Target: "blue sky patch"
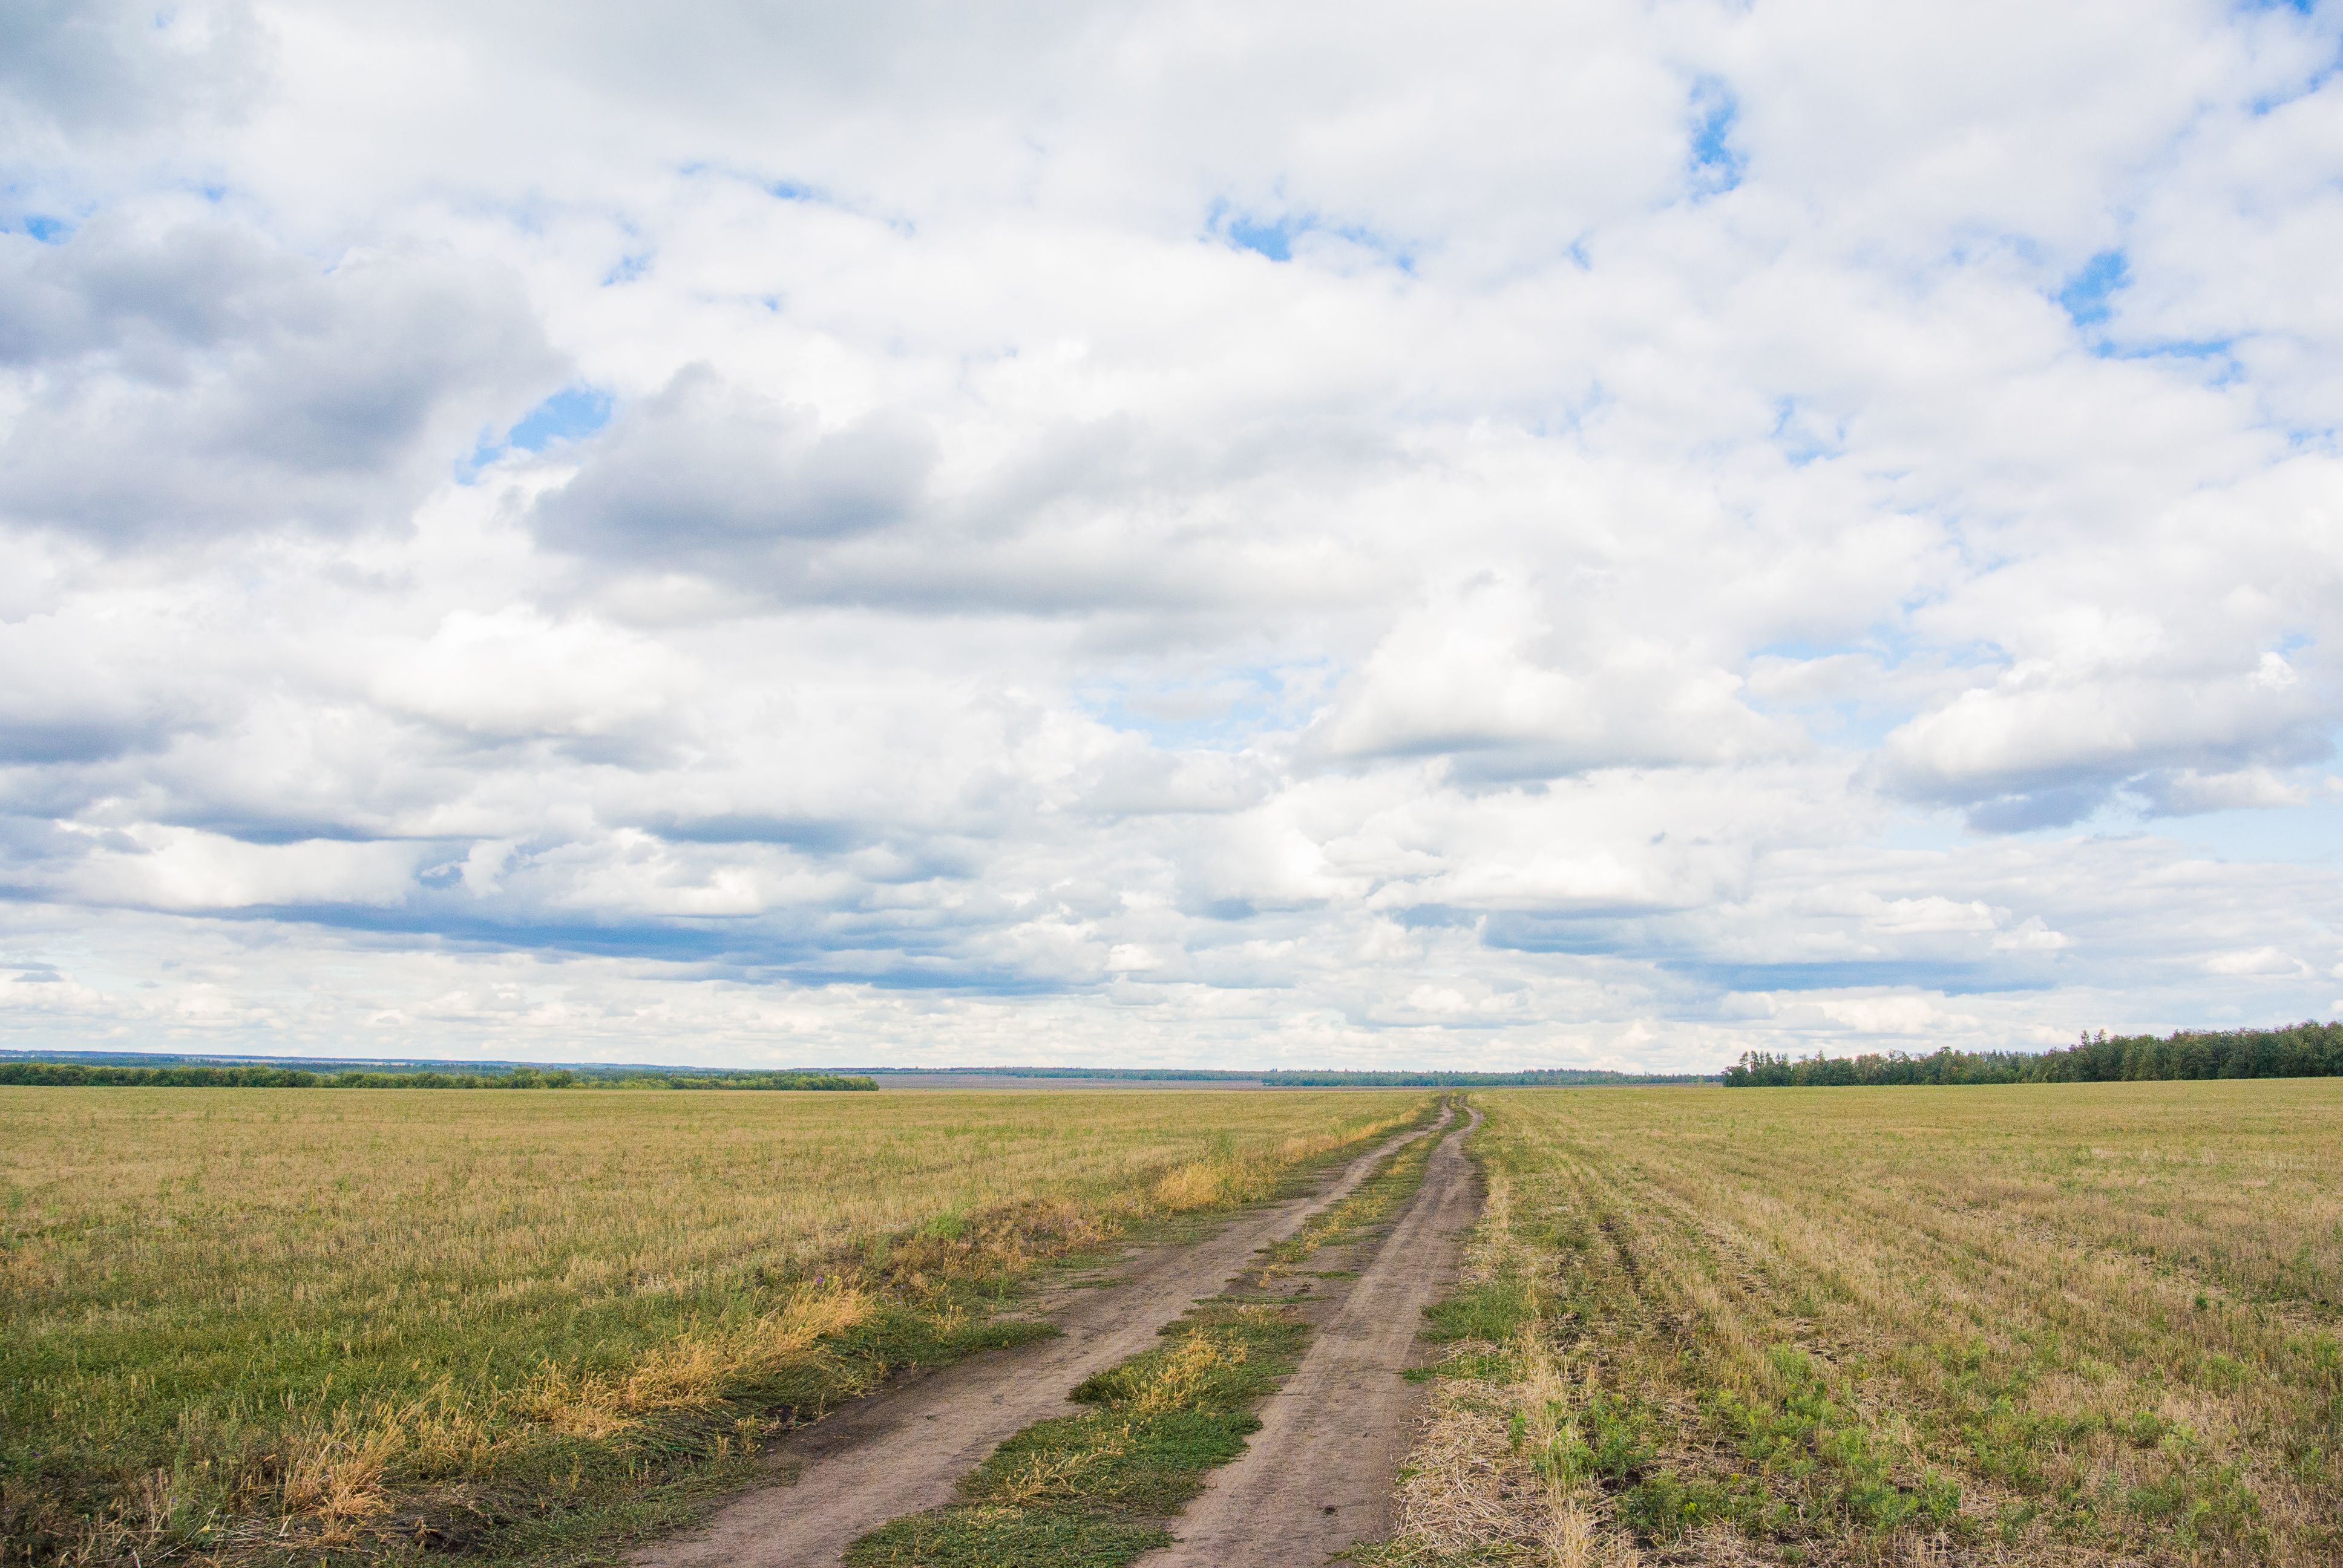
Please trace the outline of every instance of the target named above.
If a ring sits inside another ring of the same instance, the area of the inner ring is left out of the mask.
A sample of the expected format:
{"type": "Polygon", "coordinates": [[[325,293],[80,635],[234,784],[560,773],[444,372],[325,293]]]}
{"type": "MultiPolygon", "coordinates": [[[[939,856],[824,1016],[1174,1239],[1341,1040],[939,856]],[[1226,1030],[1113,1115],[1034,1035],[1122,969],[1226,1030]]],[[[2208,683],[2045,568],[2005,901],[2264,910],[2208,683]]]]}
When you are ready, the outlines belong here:
{"type": "Polygon", "coordinates": [[[1745,158],[1731,146],[1729,139],[1737,117],[1737,100],[1722,81],[1704,77],[1694,85],[1690,99],[1693,119],[1688,162],[1695,188],[1704,194],[1718,194],[1736,188],[1745,169],[1745,158]]]}
{"type": "Polygon", "coordinates": [[[592,436],[608,423],[614,406],[610,393],[592,387],[572,387],[552,395],[525,415],[498,441],[484,436],[471,455],[458,468],[459,481],[469,483],[480,470],[514,451],[537,453],[558,442],[575,442],[592,436]]]}
{"type": "Polygon", "coordinates": [[[1946,996],[2046,990],[2053,982],[2043,973],[2027,971],[2016,963],[1999,966],[1919,960],[1847,960],[1805,963],[1739,963],[1663,960],[1659,968],[1728,992],[1834,990],[1850,989],[1911,989],[1940,991],[1946,996]]]}
{"type": "Polygon", "coordinates": [[[2196,850],[2229,861],[2343,867],[2343,804],[2316,800],[2308,805],[2290,809],[2243,808],[2143,822],[2136,832],[2175,840],[2196,850]]]}
{"type": "Polygon", "coordinates": [[[1253,251],[1277,262],[1291,260],[1291,243],[1292,236],[1306,228],[1306,224],[1297,225],[1287,219],[1265,225],[1243,218],[1232,218],[1224,231],[1231,244],[1238,248],[1253,251]]]}
{"type": "Polygon", "coordinates": [[[44,244],[61,244],[71,237],[75,227],[65,220],[45,215],[26,215],[22,221],[24,232],[35,240],[44,244]]]}
{"type": "Polygon", "coordinates": [[[2098,252],[2062,287],[2056,297],[2078,328],[2105,323],[2112,311],[2108,297],[2130,284],[2127,256],[2121,249],[2098,252]]]}
{"type": "Polygon", "coordinates": [[[2097,357],[2118,360],[2151,360],[2197,361],[2206,385],[2223,386],[2242,380],[2247,372],[2236,353],[2237,338],[2199,340],[2175,340],[2119,345],[2103,340],[2092,350],[2097,357]]]}
{"type": "Polygon", "coordinates": [[[1363,226],[1332,225],[1312,214],[1287,214],[1268,219],[1242,212],[1223,199],[1214,201],[1207,214],[1206,233],[1237,249],[1251,251],[1277,263],[1291,262],[1295,243],[1305,235],[1321,234],[1335,237],[1374,254],[1400,272],[1413,276],[1417,257],[1406,241],[1396,241],[1363,226]]]}
{"type": "Polygon", "coordinates": [[[1842,456],[1845,450],[1845,432],[1844,420],[1827,417],[1801,406],[1795,398],[1786,397],[1776,399],[1776,418],[1771,436],[1776,447],[1793,467],[1804,467],[1818,458],[1842,456]]]}
{"type": "Polygon", "coordinates": [[[610,394],[590,387],[568,387],[542,402],[511,428],[505,441],[509,447],[537,453],[556,440],[578,440],[596,432],[608,423],[613,407],[610,394]]]}
{"type": "Polygon", "coordinates": [[[2150,344],[2124,350],[2120,357],[2130,358],[2199,358],[2227,357],[2232,356],[2237,341],[2236,337],[2201,340],[2175,340],[2150,344]]]}
{"type": "MultiPolygon", "coordinates": [[[[1228,668],[1185,681],[1103,686],[1086,695],[1092,715],[1120,730],[1140,734],[1167,752],[1202,750],[1240,751],[1252,744],[1264,728],[1298,721],[1294,696],[1288,689],[1305,667],[1261,665],[1228,668]]],[[[1300,680],[1299,690],[1312,694],[1322,689],[1321,681],[1300,680]]]]}

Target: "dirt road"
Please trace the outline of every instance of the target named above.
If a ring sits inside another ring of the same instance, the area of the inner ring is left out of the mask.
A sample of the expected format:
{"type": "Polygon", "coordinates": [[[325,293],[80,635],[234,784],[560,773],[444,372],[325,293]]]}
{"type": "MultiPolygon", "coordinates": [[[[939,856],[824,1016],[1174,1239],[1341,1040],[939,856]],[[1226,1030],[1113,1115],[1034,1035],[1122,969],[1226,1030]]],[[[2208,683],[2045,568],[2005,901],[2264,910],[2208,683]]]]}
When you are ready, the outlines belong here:
{"type": "Polygon", "coordinates": [[[1111,1287],[1065,1292],[1051,1314],[1062,1337],[997,1352],[910,1378],[886,1392],[839,1412],[776,1446],[776,1469],[797,1469],[797,1480],[759,1489],[721,1508],[701,1529],[655,1543],[631,1556],[632,1568],[815,1568],[838,1563],[847,1543],[890,1519],[949,1503],[957,1481],[974,1469],[1000,1442],[1033,1422],[1078,1412],[1065,1395],[1082,1380],[1151,1346],[1161,1325],[1179,1317],[1196,1299],[1218,1293],[1263,1246],[1290,1236],[1316,1211],[1347,1194],[1384,1155],[1419,1133],[1407,1133],[1358,1157],[1300,1197],[1245,1212],[1206,1241],[1134,1251],[1111,1287]]]}
{"type": "Polygon", "coordinates": [[[1344,1297],[1312,1310],[1326,1313],[1297,1372],[1262,1406],[1263,1429],[1250,1439],[1244,1457],[1218,1473],[1174,1525],[1180,1543],[1139,1560],[1142,1568],[1286,1568],[1319,1563],[1358,1542],[1389,1535],[1393,1485],[1425,1391],[1400,1375],[1426,1356],[1418,1340],[1424,1308],[1438,1300],[1454,1275],[1462,1244],[1480,1203],[1476,1174],[1462,1152],[1463,1140],[1481,1120],[1476,1111],[1469,1125],[1448,1135],[1432,1157],[1423,1182],[1344,1297]]]}

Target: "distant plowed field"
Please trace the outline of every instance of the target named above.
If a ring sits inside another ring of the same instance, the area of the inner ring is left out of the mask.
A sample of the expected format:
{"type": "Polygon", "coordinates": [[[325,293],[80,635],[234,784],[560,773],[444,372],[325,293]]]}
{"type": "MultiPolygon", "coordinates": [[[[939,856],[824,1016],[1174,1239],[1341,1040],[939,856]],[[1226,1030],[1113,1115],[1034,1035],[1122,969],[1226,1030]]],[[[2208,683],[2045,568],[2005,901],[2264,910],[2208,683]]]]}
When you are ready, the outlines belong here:
{"type": "Polygon", "coordinates": [[[690,1489],[723,1483],[766,1434],[870,1387],[893,1367],[939,1362],[1036,1332],[990,1312],[1030,1265],[1151,1217],[1209,1210],[1267,1193],[1301,1161],[1358,1146],[1429,1112],[1429,1092],[839,1094],[8,1088],[0,1101],[0,1544],[8,1562],[135,1562],[300,1552],[381,1557],[478,1549],[548,1560],[669,1517],[690,1489]]]}
{"type": "Polygon", "coordinates": [[[1882,1090],[1498,1091],[1478,1094],[1492,1191],[1461,1294],[1440,1312],[1454,1345],[1431,1432],[1403,1489],[1407,1531],[1377,1562],[2141,1563],[2343,1563],[2343,1086],[2330,1081],[1882,1090]]]}

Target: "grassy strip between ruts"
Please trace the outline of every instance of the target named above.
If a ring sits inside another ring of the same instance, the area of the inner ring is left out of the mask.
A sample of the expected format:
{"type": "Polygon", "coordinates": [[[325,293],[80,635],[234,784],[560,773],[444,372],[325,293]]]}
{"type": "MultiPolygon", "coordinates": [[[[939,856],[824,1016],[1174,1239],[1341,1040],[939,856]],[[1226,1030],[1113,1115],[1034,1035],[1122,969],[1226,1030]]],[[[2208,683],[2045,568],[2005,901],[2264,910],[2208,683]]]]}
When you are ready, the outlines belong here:
{"type": "MultiPolygon", "coordinates": [[[[68,1428],[37,1445],[11,1431],[0,1483],[0,1537],[8,1562],[35,1564],[294,1560],[386,1563],[450,1552],[550,1564],[608,1559],[611,1545],[687,1519],[709,1496],[741,1483],[763,1439],[866,1391],[898,1366],[937,1363],[1051,1331],[994,1315],[1021,1276],[1039,1262],[1095,1249],[1130,1232],[1258,1201],[1431,1111],[1428,1098],[1283,1137],[1205,1140],[1211,1153],[1132,1185],[953,1213],[800,1261],[758,1262],[703,1293],[678,1329],[641,1346],[597,1342],[586,1353],[518,1362],[486,1372],[352,1389],[353,1345],[304,1407],[216,1399],[179,1408],[163,1464],[123,1473],[101,1444],[68,1428]]],[[[448,1318],[441,1335],[457,1352],[515,1327],[475,1308],[448,1318]]],[[[63,1376],[38,1375],[10,1389],[11,1410],[56,1402],[63,1376]]],[[[382,1337],[379,1304],[350,1339],[382,1337]]],[[[13,1289],[32,1276],[21,1267],[0,1280],[13,1289]]]]}
{"type": "Polygon", "coordinates": [[[891,1522],[855,1543],[845,1554],[850,1568],[982,1568],[1012,1562],[1021,1568],[1116,1568],[1173,1541],[1167,1523],[1202,1489],[1204,1473],[1240,1456],[1260,1422],[1252,1408],[1298,1366],[1311,1334],[1296,1306],[1302,1294],[1268,1295],[1278,1282],[1294,1277],[1319,1249],[1351,1242],[1388,1220],[1420,1187],[1437,1136],[1425,1136],[1398,1150],[1349,1195],[1311,1220],[1292,1239],[1275,1244],[1247,1282],[1197,1307],[1161,1331],[1166,1342],[1084,1382],[1071,1397],[1093,1407],[1082,1414],[1038,1423],[1008,1439],[961,1485],[961,1503],[891,1522]]]}

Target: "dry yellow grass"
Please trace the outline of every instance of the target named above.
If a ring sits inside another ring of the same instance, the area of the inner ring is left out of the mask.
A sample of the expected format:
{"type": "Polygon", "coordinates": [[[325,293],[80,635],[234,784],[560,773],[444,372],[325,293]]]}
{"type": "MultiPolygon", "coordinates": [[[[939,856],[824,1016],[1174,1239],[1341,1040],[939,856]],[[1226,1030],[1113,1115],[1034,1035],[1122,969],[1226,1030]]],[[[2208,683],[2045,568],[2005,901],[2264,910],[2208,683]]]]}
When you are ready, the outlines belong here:
{"type": "Polygon", "coordinates": [[[1432,1562],[2338,1563],[2343,1551],[2343,1082],[2270,1081],[1886,1090],[1495,1091],[1480,1096],[1492,1196],[1450,1323],[1467,1339],[1450,1378],[1401,1497],[1405,1528],[1387,1561],[1432,1562]]]}
{"type": "Polygon", "coordinates": [[[813,1408],[865,1386],[892,1362],[950,1353],[985,1333],[985,1302],[1036,1258],[1095,1241],[1129,1219],[1259,1196],[1297,1161],[1372,1136],[1423,1111],[1423,1093],[542,1093],[0,1088],[1,1324],[0,1517],[10,1555],[98,1561],[176,1546],[228,1551],[300,1521],[292,1540],[363,1545],[412,1497],[527,1491],[530,1507],[591,1509],[613,1475],[649,1478],[755,1441],[741,1408],[813,1408]]]}

